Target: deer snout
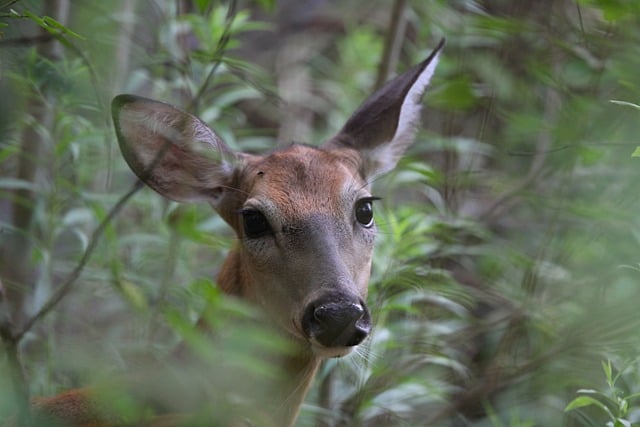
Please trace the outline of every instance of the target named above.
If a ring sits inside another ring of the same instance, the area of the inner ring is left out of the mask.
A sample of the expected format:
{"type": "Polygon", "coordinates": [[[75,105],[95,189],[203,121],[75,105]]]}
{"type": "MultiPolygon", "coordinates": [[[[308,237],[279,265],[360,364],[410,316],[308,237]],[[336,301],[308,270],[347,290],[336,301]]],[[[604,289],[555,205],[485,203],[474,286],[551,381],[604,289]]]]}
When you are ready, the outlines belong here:
{"type": "Polygon", "coordinates": [[[304,333],[311,339],[323,346],[329,348],[357,346],[367,337],[371,330],[371,320],[369,312],[364,302],[357,298],[339,294],[337,295],[329,295],[319,298],[308,305],[303,315],[302,326],[304,333]]]}

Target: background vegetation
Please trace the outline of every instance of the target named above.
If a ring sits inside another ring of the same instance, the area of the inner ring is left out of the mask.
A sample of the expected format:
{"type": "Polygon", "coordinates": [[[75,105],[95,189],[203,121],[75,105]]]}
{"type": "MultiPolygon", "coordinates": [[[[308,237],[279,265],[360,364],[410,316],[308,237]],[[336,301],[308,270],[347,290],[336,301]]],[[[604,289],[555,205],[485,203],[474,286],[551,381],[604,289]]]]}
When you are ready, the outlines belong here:
{"type": "MultiPolygon", "coordinates": [[[[425,102],[424,125],[412,150],[397,171],[376,183],[375,193],[384,197],[376,213],[380,229],[369,295],[376,332],[356,355],[325,363],[303,408],[298,426],[552,426],[640,426],[640,311],[640,231],[638,190],[639,160],[633,156],[640,133],[640,3],[630,0],[567,0],[524,2],[500,0],[216,1],[212,0],[32,1],[0,0],[0,284],[0,421],[17,411],[24,399],[106,380],[167,354],[178,340],[202,343],[189,327],[207,303],[217,309],[211,321],[224,332],[232,317],[257,313],[216,293],[213,278],[234,236],[208,206],[177,206],[147,189],[140,191],[117,149],[107,106],[115,93],[130,92],[171,102],[192,111],[214,127],[232,147],[257,152],[291,140],[317,143],[332,135],[374,86],[425,57],[443,36],[448,42],[425,102]]],[[[225,334],[222,347],[202,351],[218,364],[226,353],[248,355],[233,362],[252,369],[257,377],[274,374],[251,355],[242,334],[225,334]]],[[[124,402],[121,410],[137,410],[124,402]]],[[[238,381],[229,374],[221,381],[238,381]]]]}

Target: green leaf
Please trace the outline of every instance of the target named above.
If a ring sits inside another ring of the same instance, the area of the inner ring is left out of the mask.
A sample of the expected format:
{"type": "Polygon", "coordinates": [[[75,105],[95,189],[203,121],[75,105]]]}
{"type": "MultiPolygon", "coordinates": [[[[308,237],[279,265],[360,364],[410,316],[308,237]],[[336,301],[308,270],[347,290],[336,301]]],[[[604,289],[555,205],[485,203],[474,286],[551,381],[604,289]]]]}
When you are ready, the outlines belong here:
{"type": "MultiPolygon", "coordinates": [[[[47,26],[42,19],[34,14],[27,10],[28,11],[24,11],[24,16],[25,16],[33,21],[43,28],[47,29],[47,26]]],[[[12,10],[13,14],[19,15],[18,13],[12,10]]]]}
{"type": "Polygon", "coordinates": [[[637,146],[633,152],[632,151],[631,157],[640,157],[640,146],[637,146]]]}
{"type": "Polygon", "coordinates": [[[601,362],[603,370],[605,374],[606,380],[610,387],[613,387],[614,383],[613,378],[613,372],[610,359],[605,362],[603,361],[601,362]]]}
{"type": "Polygon", "coordinates": [[[139,286],[132,282],[127,280],[124,280],[119,283],[119,288],[126,300],[135,308],[142,311],[147,311],[149,307],[148,306],[146,298],[143,291],[139,286]]]}
{"type": "Polygon", "coordinates": [[[208,8],[212,6],[212,1],[210,0],[195,0],[194,3],[199,13],[205,13],[208,9],[208,8]]]}
{"type": "Polygon", "coordinates": [[[623,398],[618,398],[619,405],[618,414],[621,415],[625,415],[628,413],[629,407],[629,403],[627,399],[623,398]]]}
{"type": "Polygon", "coordinates": [[[71,30],[53,18],[47,16],[43,16],[42,20],[47,26],[47,30],[55,34],[56,33],[50,30],[54,29],[61,33],[73,36],[82,40],[86,40],[81,35],[71,30]]]}
{"type": "Polygon", "coordinates": [[[607,407],[596,399],[589,396],[579,396],[572,401],[565,407],[564,411],[566,412],[580,408],[591,406],[596,406],[602,409],[608,413],[609,411],[607,407]]]}
{"type": "Polygon", "coordinates": [[[626,399],[627,401],[632,400],[639,398],[640,398],[640,393],[634,393],[627,396],[626,395],[626,399]]]}

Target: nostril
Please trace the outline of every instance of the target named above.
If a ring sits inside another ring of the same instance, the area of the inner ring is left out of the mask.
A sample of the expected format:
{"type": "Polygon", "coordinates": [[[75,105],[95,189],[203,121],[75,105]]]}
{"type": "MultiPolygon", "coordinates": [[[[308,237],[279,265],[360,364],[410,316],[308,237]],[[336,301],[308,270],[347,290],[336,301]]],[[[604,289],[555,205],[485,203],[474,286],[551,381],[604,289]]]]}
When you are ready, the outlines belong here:
{"type": "Polygon", "coordinates": [[[369,334],[371,330],[370,324],[362,325],[358,321],[351,337],[346,345],[349,346],[355,346],[361,343],[369,334]]]}

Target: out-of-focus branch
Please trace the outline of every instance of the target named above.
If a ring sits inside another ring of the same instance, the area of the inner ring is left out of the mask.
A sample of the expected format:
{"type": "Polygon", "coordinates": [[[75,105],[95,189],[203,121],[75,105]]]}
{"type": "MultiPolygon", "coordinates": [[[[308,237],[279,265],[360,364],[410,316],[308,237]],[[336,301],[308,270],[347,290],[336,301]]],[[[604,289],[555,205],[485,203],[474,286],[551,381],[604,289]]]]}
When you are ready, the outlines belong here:
{"type": "Polygon", "coordinates": [[[395,0],[393,6],[388,29],[386,34],[384,50],[379,66],[375,85],[375,89],[382,87],[389,77],[391,70],[395,69],[398,61],[402,43],[406,29],[407,22],[406,17],[406,0],[395,0]]]}
{"type": "Polygon", "coordinates": [[[137,180],[130,190],[120,198],[108,213],[92,234],[86,249],[82,257],[75,268],[70,274],[66,281],[53,293],[49,299],[38,311],[35,315],[28,319],[25,324],[19,332],[15,334],[16,340],[19,341],[38,321],[49,313],[70,291],[85,267],[106,228],[118,212],[121,211],[129,199],[139,190],[143,187],[142,181],[137,180]]]}

